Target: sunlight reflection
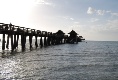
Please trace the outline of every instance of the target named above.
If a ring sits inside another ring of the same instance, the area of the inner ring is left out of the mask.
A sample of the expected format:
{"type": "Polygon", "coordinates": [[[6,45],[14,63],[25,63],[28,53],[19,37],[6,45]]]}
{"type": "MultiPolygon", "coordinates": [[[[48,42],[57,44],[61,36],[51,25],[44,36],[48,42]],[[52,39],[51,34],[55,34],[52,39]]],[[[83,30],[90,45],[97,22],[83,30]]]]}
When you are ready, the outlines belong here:
{"type": "Polygon", "coordinates": [[[8,79],[6,78],[16,77],[14,76],[19,74],[17,73],[22,69],[20,65],[19,64],[20,60],[15,61],[9,60],[8,60],[4,61],[4,62],[0,64],[0,74],[1,74],[0,78],[5,78],[8,79]]]}

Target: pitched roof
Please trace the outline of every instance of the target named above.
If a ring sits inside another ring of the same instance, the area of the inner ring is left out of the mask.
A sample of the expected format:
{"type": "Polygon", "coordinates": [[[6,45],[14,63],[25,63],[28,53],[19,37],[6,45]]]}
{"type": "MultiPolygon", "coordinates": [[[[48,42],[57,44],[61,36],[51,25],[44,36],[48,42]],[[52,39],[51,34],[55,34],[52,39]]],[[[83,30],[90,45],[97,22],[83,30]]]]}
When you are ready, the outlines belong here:
{"type": "Polygon", "coordinates": [[[77,34],[73,29],[72,31],[67,34],[76,34],[77,36],[77,34]]]}

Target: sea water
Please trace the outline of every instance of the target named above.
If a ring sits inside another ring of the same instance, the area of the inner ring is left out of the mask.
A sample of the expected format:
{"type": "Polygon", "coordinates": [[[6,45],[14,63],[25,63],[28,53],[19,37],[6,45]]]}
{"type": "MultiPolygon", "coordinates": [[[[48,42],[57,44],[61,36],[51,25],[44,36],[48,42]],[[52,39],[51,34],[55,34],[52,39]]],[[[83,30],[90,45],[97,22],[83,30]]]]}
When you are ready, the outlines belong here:
{"type": "Polygon", "coordinates": [[[12,54],[7,55],[3,57],[3,56],[1,53],[0,60],[0,80],[118,80],[118,42],[116,41],[84,41],[86,42],[81,42],[77,44],[68,44],[54,45],[46,47],[35,49],[31,51],[21,52],[19,52],[12,54]]]}

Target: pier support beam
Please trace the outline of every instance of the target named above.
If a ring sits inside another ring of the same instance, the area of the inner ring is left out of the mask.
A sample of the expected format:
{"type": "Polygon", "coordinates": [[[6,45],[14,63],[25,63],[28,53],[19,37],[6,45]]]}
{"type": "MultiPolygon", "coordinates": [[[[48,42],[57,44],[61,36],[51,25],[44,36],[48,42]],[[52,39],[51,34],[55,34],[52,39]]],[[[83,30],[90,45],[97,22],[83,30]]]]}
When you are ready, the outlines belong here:
{"type": "Polygon", "coordinates": [[[44,39],[44,46],[47,46],[47,41],[45,36],[44,39]]]}
{"type": "Polygon", "coordinates": [[[32,47],[32,35],[29,36],[29,37],[30,49],[31,51],[32,47]]]}
{"type": "Polygon", "coordinates": [[[36,49],[38,47],[37,38],[37,36],[35,36],[35,43],[36,49]]]}
{"type": "Polygon", "coordinates": [[[26,36],[25,35],[21,35],[21,41],[22,51],[25,51],[26,46],[25,48],[26,40],[26,36]]]}
{"type": "Polygon", "coordinates": [[[42,36],[40,39],[40,46],[42,49],[43,45],[42,36]]]}
{"type": "Polygon", "coordinates": [[[61,39],[60,43],[63,44],[63,39],[61,39]]]}
{"type": "Polygon", "coordinates": [[[54,45],[54,40],[55,39],[51,38],[51,44],[54,45]]]}
{"type": "Polygon", "coordinates": [[[9,49],[9,39],[10,35],[8,33],[7,37],[7,41],[6,48],[9,49]]]}
{"type": "Polygon", "coordinates": [[[19,34],[17,34],[17,37],[16,46],[18,49],[18,46],[19,34]]]}
{"type": "Polygon", "coordinates": [[[26,50],[26,35],[24,35],[24,47],[26,50]]]}
{"type": "Polygon", "coordinates": [[[64,39],[64,45],[66,43],[66,39],[64,39]]]}
{"type": "Polygon", "coordinates": [[[2,45],[2,50],[5,50],[5,34],[3,32],[3,36],[2,45]]]}
{"type": "Polygon", "coordinates": [[[16,49],[17,45],[16,38],[16,34],[14,34],[14,49],[16,49]]]}
{"type": "Polygon", "coordinates": [[[13,41],[13,35],[11,35],[11,52],[15,51],[14,50],[13,41]]]}
{"type": "Polygon", "coordinates": [[[47,41],[48,46],[50,46],[50,44],[51,38],[49,37],[48,36],[47,41]]]}

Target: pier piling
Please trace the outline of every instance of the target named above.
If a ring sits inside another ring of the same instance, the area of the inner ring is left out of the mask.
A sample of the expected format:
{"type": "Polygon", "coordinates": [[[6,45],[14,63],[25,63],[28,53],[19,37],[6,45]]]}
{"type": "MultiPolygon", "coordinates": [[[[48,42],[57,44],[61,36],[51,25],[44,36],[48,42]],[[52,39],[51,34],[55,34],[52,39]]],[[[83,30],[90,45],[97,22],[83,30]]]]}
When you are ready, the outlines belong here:
{"type": "Polygon", "coordinates": [[[14,34],[14,48],[15,50],[17,45],[16,38],[16,34],[14,34]]]}
{"type": "Polygon", "coordinates": [[[47,46],[47,41],[45,36],[44,39],[44,46],[47,46]]]}
{"type": "Polygon", "coordinates": [[[7,37],[7,41],[6,48],[9,49],[9,37],[10,35],[8,33],[7,37]]]}
{"type": "Polygon", "coordinates": [[[32,35],[30,35],[29,38],[30,50],[32,49],[32,35]]]}
{"type": "Polygon", "coordinates": [[[35,37],[35,47],[37,48],[38,47],[37,38],[37,34],[35,37]]]}
{"type": "Polygon", "coordinates": [[[2,46],[2,50],[5,50],[5,34],[3,34],[2,46]]]}
{"type": "Polygon", "coordinates": [[[13,40],[13,35],[11,35],[11,51],[13,52],[14,51],[13,40]]]}
{"type": "Polygon", "coordinates": [[[40,46],[42,49],[43,45],[42,36],[40,39],[40,46]]]}

